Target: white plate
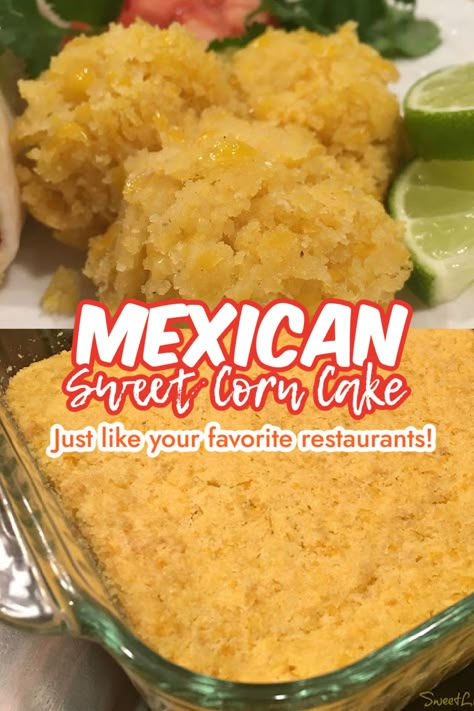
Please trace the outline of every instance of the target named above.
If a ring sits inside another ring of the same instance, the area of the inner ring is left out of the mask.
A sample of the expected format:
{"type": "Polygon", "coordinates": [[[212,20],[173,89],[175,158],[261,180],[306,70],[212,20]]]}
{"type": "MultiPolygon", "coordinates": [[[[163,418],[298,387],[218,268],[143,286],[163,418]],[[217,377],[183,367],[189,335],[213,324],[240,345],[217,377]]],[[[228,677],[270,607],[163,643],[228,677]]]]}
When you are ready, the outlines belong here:
{"type": "MultiPolygon", "coordinates": [[[[0,290],[0,328],[67,328],[73,326],[73,319],[61,316],[51,317],[41,312],[39,302],[52,274],[59,265],[80,266],[81,258],[77,253],[58,244],[43,230],[27,230],[20,253],[0,290]]],[[[428,17],[438,22],[443,31],[443,44],[433,53],[418,60],[403,60],[398,63],[402,78],[394,89],[401,99],[411,84],[425,74],[447,65],[474,60],[474,0],[418,0],[418,15],[428,17]]],[[[406,289],[402,294],[415,308],[413,325],[417,327],[440,328],[474,328],[474,285],[454,302],[428,309],[421,304],[406,289]]]]}

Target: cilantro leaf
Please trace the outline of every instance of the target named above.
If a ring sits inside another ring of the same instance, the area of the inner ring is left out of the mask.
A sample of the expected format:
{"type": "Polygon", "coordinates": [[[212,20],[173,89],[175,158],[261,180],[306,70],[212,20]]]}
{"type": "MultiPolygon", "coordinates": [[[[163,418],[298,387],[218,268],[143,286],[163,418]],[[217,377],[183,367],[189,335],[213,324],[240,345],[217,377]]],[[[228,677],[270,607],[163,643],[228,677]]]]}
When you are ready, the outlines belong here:
{"type": "Polygon", "coordinates": [[[230,36],[223,39],[217,39],[212,41],[209,45],[209,50],[218,51],[223,51],[229,49],[242,47],[246,45],[254,39],[263,34],[267,27],[264,23],[252,22],[246,26],[246,30],[244,34],[240,36],[230,36]]]}
{"type": "Polygon", "coordinates": [[[246,23],[262,12],[266,12],[273,16],[283,28],[290,31],[301,27],[311,30],[327,33],[327,29],[319,21],[322,11],[328,0],[262,0],[259,6],[251,13],[247,17],[246,23]]]}
{"type": "Polygon", "coordinates": [[[56,53],[65,34],[65,30],[51,23],[40,15],[35,0],[0,0],[0,51],[11,50],[25,61],[26,72],[34,77],[48,65],[50,57],[56,53]]]}
{"type": "Polygon", "coordinates": [[[51,57],[57,54],[64,40],[85,31],[75,28],[73,22],[81,22],[88,25],[87,33],[94,34],[103,31],[105,24],[117,18],[122,0],[83,0],[79,3],[68,0],[49,0],[47,4],[64,22],[64,26],[59,27],[41,14],[36,0],[0,0],[0,54],[8,49],[24,61],[26,74],[31,77],[35,77],[49,66],[51,57]]]}
{"type": "Polygon", "coordinates": [[[216,50],[244,46],[261,33],[262,25],[253,21],[262,12],[269,13],[284,30],[291,31],[300,27],[324,34],[332,33],[341,25],[350,20],[356,21],[360,39],[375,47],[384,55],[390,57],[418,57],[430,52],[440,44],[441,40],[439,29],[436,24],[428,20],[420,20],[415,17],[416,0],[261,0],[259,6],[246,17],[245,32],[239,37],[211,43],[211,48],[216,50]]]}
{"type": "Polygon", "coordinates": [[[106,25],[118,18],[123,4],[123,0],[82,0],[79,2],[72,0],[49,0],[49,4],[60,17],[66,20],[83,22],[92,26],[101,26],[106,25]]]}
{"type": "Polygon", "coordinates": [[[409,23],[404,23],[399,26],[395,34],[394,41],[395,47],[400,55],[413,58],[422,56],[434,50],[441,42],[440,31],[436,24],[428,20],[416,19],[409,23]]]}

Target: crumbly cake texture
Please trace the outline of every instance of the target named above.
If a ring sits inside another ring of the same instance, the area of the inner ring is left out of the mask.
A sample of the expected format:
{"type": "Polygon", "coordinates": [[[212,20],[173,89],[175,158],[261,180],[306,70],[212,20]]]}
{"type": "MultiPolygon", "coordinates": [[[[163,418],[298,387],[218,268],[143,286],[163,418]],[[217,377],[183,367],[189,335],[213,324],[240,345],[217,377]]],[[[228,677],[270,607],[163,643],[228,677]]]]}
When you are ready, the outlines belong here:
{"type": "MultiPolygon", "coordinates": [[[[67,352],[22,370],[12,381],[7,394],[8,403],[34,454],[92,549],[104,577],[137,635],[167,658],[187,668],[226,679],[253,682],[293,680],[331,671],[357,660],[461,599],[474,589],[473,477],[474,333],[465,331],[411,331],[400,369],[414,392],[396,412],[380,412],[356,423],[342,410],[324,413],[308,406],[303,414],[292,418],[270,401],[262,412],[226,412],[217,418],[224,429],[258,429],[266,422],[295,430],[335,427],[396,429],[433,423],[437,428],[437,450],[432,453],[222,453],[162,454],[154,461],[144,455],[69,454],[52,461],[45,454],[50,425],[60,422],[68,430],[113,420],[95,403],[84,413],[68,413],[59,386],[71,367],[67,352]]],[[[128,429],[201,428],[217,414],[198,398],[195,411],[184,421],[177,421],[168,410],[141,412],[127,407],[119,418],[128,429]]]]}
{"type": "Polygon", "coordinates": [[[42,308],[48,313],[55,314],[63,314],[74,315],[81,299],[81,289],[84,278],[80,270],[60,266],[54,274],[42,298],[41,303],[42,308]]]}
{"type": "Polygon", "coordinates": [[[114,25],[102,36],[72,40],[38,80],[19,83],[28,108],[17,121],[13,135],[23,199],[34,216],[54,229],[59,240],[88,250],[86,271],[109,306],[132,295],[149,300],[177,295],[215,300],[236,294],[264,302],[276,296],[286,296],[317,304],[324,296],[388,301],[408,278],[410,267],[401,229],[384,211],[381,203],[401,153],[401,121],[398,102],[386,86],[398,77],[396,68],[359,40],[351,23],[329,38],[304,31],[289,34],[271,29],[245,49],[230,55],[206,52],[206,46],[177,24],[164,31],[139,21],[127,29],[114,25]]]}
{"type": "Polygon", "coordinates": [[[292,123],[309,128],[333,155],[341,158],[347,166],[350,162],[363,169],[370,181],[369,190],[382,197],[387,187],[401,150],[402,139],[400,110],[397,98],[387,90],[387,85],[398,80],[398,71],[392,63],[384,59],[372,48],[358,41],[354,23],[347,23],[339,31],[328,36],[302,30],[290,33],[271,29],[234,55],[233,73],[248,105],[256,118],[273,121],[280,125],[292,123]]]}
{"type": "Polygon", "coordinates": [[[126,164],[128,174],[120,216],[105,234],[91,241],[85,272],[97,286],[100,299],[114,308],[124,298],[144,299],[150,302],[176,295],[186,298],[198,298],[214,306],[221,298],[250,299],[263,304],[280,297],[293,298],[314,311],[324,298],[337,297],[349,300],[368,298],[386,304],[407,279],[411,268],[401,225],[391,219],[377,199],[351,184],[337,161],[315,140],[308,129],[293,125],[278,127],[266,122],[247,122],[217,108],[204,113],[197,135],[182,141],[167,143],[159,153],[143,152],[130,158],[126,164]]]}
{"type": "Polygon", "coordinates": [[[57,57],[52,59],[50,68],[36,80],[19,82],[20,92],[29,107],[17,121],[13,134],[13,144],[18,156],[18,175],[22,189],[22,197],[33,215],[56,231],[56,236],[63,241],[86,247],[88,238],[110,223],[118,210],[124,178],[123,160],[137,149],[157,150],[161,147],[163,135],[194,120],[204,108],[215,104],[235,106],[226,65],[212,53],[206,52],[206,45],[177,23],[165,32],[138,21],[127,29],[119,25],[111,26],[109,31],[94,37],[79,37],[70,42],[57,57]]]}

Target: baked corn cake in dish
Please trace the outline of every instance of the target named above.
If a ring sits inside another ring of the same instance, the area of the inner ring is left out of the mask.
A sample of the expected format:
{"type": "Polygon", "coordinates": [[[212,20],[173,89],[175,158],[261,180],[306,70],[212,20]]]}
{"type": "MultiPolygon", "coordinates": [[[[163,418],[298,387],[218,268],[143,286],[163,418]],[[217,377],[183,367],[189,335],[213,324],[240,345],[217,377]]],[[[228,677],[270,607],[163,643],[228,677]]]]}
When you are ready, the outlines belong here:
{"type": "Polygon", "coordinates": [[[351,22],[329,37],[302,30],[288,34],[271,28],[247,47],[232,53],[217,54],[179,24],[163,30],[138,21],[127,28],[112,25],[108,31],[96,37],[79,37],[68,43],[39,79],[19,82],[26,109],[15,125],[13,139],[22,198],[31,213],[54,231],[58,239],[87,251],[85,270],[102,300],[112,307],[131,296],[149,301],[178,296],[204,299],[212,304],[223,298],[255,299],[264,304],[276,297],[294,298],[311,307],[325,298],[372,299],[385,305],[406,282],[412,268],[400,225],[387,215],[383,205],[386,189],[400,161],[403,145],[399,104],[387,85],[398,78],[396,67],[358,39],[351,22]]]}
{"type": "MultiPolygon", "coordinates": [[[[307,405],[301,416],[291,416],[270,398],[262,411],[213,411],[206,397],[198,397],[192,414],[178,422],[169,409],[138,411],[126,405],[119,418],[127,430],[200,429],[217,418],[223,429],[260,429],[266,422],[295,432],[304,429],[401,429],[432,424],[438,429],[435,452],[348,453],[272,452],[183,453],[163,452],[154,460],[145,454],[67,453],[55,461],[45,455],[52,425],[59,423],[68,431],[113,420],[96,401],[83,412],[68,412],[60,385],[72,368],[68,352],[29,366],[14,377],[5,396],[10,409],[46,479],[51,483],[93,554],[104,581],[132,630],[152,649],[185,668],[224,679],[249,682],[272,682],[300,679],[333,671],[361,658],[470,594],[474,588],[473,471],[474,333],[466,331],[410,331],[400,369],[413,392],[397,411],[381,411],[355,423],[343,408],[324,412],[307,405]]],[[[315,374],[297,373],[309,384],[315,374]]]]}

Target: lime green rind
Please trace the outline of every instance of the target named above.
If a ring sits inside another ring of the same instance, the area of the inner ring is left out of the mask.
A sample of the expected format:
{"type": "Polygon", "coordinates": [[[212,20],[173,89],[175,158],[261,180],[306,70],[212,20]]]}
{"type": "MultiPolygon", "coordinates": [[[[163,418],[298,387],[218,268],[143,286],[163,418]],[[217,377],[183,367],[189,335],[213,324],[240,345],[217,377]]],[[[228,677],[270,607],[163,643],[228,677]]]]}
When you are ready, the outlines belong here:
{"type": "Polygon", "coordinates": [[[412,254],[413,270],[407,284],[421,300],[429,306],[434,306],[451,301],[460,295],[474,280],[474,271],[466,269],[459,270],[451,268],[443,262],[435,260],[417,250],[414,250],[407,238],[407,246],[412,254]]]}
{"type": "Polygon", "coordinates": [[[443,113],[435,114],[428,114],[422,111],[405,108],[405,121],[411,146],[417,155],[427,160],[474,160],[474,110],[458,112],[450,114],[443,113]]]}
{"type": "Polygon", "coordinates": [[[408,165],[394,183],[389,194],[388,207],[392,216],[407,223],[405,241],[412,257],[413,269],[408,285],[416,295],[428,305],[433,306],[454,299],[474,281],[474,165],[464,162],[455,163],[427,162],[417,159],[408,165]],[[455,182],[463,186],[461,190],[449,187],[451,175],[455,182]]]}
{"type": "Polygon", "coordinates": [[[407,283],[407,285],[416,296],[428,306],[434,306],[435,286],[435,276],[419,265],[414,264],[412,273],[407,283]]]}
{"type": "Polygon", "coordinates": [[[458,160],[474,160],[474,63],[468,63],[439,70],[420,79],[409,91],[404,102],[405,120],[409,139],[416,154],[425,159],[458,160]]]}

